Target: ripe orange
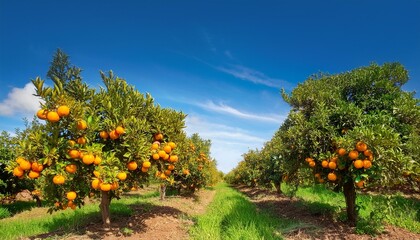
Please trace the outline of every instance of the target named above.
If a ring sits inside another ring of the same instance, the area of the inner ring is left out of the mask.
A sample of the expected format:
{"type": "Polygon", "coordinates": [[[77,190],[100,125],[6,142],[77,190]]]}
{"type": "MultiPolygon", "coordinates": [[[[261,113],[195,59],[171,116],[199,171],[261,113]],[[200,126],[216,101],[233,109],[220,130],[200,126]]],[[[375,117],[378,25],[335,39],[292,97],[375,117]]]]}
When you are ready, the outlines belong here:
{"type": "Polygon", "coordinates": [[[167,155],[165,151],[161,150],[158,152],[159,157],[162,158],[163,158],[167,155]]]}
{"type": "Polygon", "coordinates": [[[309,163],[309,162],[314,161],[314,159],[309,157],[304,160],[309,163]]]}
{"type": "Polygon", "coordinates": [[[71,201],[74,201],[72,200],[76,199],[77,195],[76,192],[72,191],[68,191],[70,192],[67,192],[67,199],[71,201]]]}
{"type": "Polygon", "coordinates": [[[118,126],[115,130],[118,135],[120,135],[125,133],[125,130],[122,126],[118,126]]]}
{"type": "Polygon", "coordinates": [[[159,160],[160,157],[158,153],[154,153],[152,156],[153,159],[155,160],[159,160]]]}
{"type": "Polygon", "coordinates": [[[79,154],[79,158],[82,159],[83,159],[85,153],[83,151],[79,150],[78,152],[79,154]]]}
{"type": "Polygon", "coordinates": [[[95,157],[91,154],[87,154],[83,156],[82,160],[84,164],[89,165],[93,163],[95,159],[95,157]]]}
{"type": "Polygon", "coordinates": [[[169,154],[172,150],[171,146],[167,145],[165,145],[163,149],[165,152],[169,154]]]}
{"type": "Polygon", "coordinates": [[[170,155],[165,153],[165,157],[164,155],[163,160],[168,160],[170,157],[170,155]]]}
{"type": "Polygon", "coordinates": [[[22,160],[19,165],[22,170],[30,170],[32,166],[30,162],[26,160],[22,160]]]}
{"type": "Polygon", "coordinates": [[[137,163],[135,161],[131,161],[127,164],[127,168],[132,171],[136,170],[138,167],[137,163]]]}
{"type": "Polygon", "coordinates": [[[183,174],[187,175],[191,174],[190,173],[188,169],[183,169],[182,173],[183,171],[183,174]]]}
{"type": "Polygon", "coordinates": [[[162,179],[166,179],[168,177],[163,173],[161,173],[159,177],[162,179]]]}
{"type": "Polygon", "coordinates": [[[334,156],[336,157],[333,157],[329,160],[332,162],[333,162],[337,163],[338,157],[334,156]]]}
{"type": "Polygon", "coordinates": [[[69,115],[70,111],[69,107],[65,105],[61,105],[63,106],[59,106],[57,110],[57,112],[60,117],[64,117],[69,115]]]}
{"type": "Polygon", "coordinates": [[[45,109],[40,109],[42,110],[38,110],[37,115],[38,118],[42,120],[46,120],[47,118],[47,113],[49,112],[45,109]]]}
{"type": "Polygon", "coordinates": [[[111,185],[111,190],[115,190],[118,189],[119,185],[118,182],[113,182],[111,185]]]}
{"type": "Polygon", "coordinates": [[[168,176],[171,174],[171,170],[165,170],[164,173],[167,177],[168,176]]]}
{"type": "Polygon", "coordinates": [[[151,147],[152,150],[157,150],[159,148],[159,144],[155,143],[153,143],[151,147]]]}
{"type": "Polygon", "coordinates": [[[59,185],[64,184],[65,180],[65,177],[61,175],[55,175],[53,178],[53,183],[57,185],[59,185]]]}
{"type": "Polygon", "coordinates": [[[122,181],[124,181],[127,177],[127,173],[123,172],[119,172],[117,175],[117,178],[122,181]]]}
{"type": "Polygon", "coordinates": [[[77,170],[77,165],[75,164],[68,164],[65,168],[65,169],[68,173],[72,173],[72,174],[76,172],[77,170]]]}
{"type": "Polygon", "coordinates": [[[329,162],[325,160],[323,160],[321,164],[323,168],[328,168],[329,164],[329,162]]]}
{"type": "Polygon", "coordinates": [[[312,168],[315,167],[316,163],[314,161],[310,161],[312,162],[309,162],[309,166],[312,168]]]}
{"type": "Polygon", "coordinates": [[[152,165],[151,164],[149,161],[145,161],[144,163],[143,161],[142,167],[147,168],[148,168],[152,165]]]}
{"type": "Polygon", "coordinates": [[[168,167],[168,170],[172,170],[171,171],[175,169],[175,166],[172,164],[171,163],[168,167]]]}
{"type": "Polygon", "coordinates": [[[33,162],[31,166],[32,171],[41,172],[43,169],[44,168],[42,164],[37,162],[33,162]]]}
{"type": "Polygon", "coordinates": [[[337,151],[337,152],[340,156],[344,156],[346,154],[346,150],[343,148],[339,148],[337,151]]]}
{"type": "Polygon", "coordinates": [[[72,140],[68,140],[68,143],[70,147],[74,147],[74,146],[76,143],[76,141],[72,140]]]}
{"type": "Polygon", "coordinates": [[[350,159],[354,159],[353,160],[358,158],[359,154],[358,151],[354,150],[350,151],[348,155],[350,159]]]}
{"type": "Polygon", "coordinates": [[[163,140],[163,134],[161,133],[156,133],[154,136],[154,140],[159,141],[163,140]]]}
{"type": "Polygon", "coordinates": [[[28,178],[34,179],[39,177],[40,175],[40,173],[36,171],[31,170],[28,175],[30,177],[28,178]]]}
{"type": "Polygon", "coordinates": [[[328,179],[328,180],[332,181],[336,181],[337,179],[337,177],[335,173],[329,173],[327,177],[328,179]]]}
{"type": "Polygon", "coordinates": [[[363,152],[365,156],[370,157],[368,156],[373,156],[373,155],[372,151],[368,149],[369,150],[366,150],[363,152]]]}
{"type": "Polygon", "coordinates": [[[149,168],[142,167],[141,170],[143,172],[147,172],[149,168]]]}
{"type": "Polygon", "coordinates": [[[93,164],[94,162],[95,165],[99,165],[102,161],[101,157],[99,156],[95,156],[93,164]]]}
{"type": "Polygon", "coordinates": [[[355,185],[359,188],[363,188],[364,186],[364,182],[365,181],[361,180],[357,182],[355,182],[355,185]]]}
{"type": "Polygon", "coordinates": [[[353,164],[355,168],[360,169],[361,167],[362,169],[364,165],[362,160],[355,160],[353,164]]]}
{"type": "Polygon", "coordinates": [[[172,150],[176,148],[176,144],[173,142],[169,142],[168,144],[171,148],[172,150]]]}
{"type": "Polygon", "coordinates": [[[60,119],[60,117],[57,112],[53,111],[49,111],[47,114],[47,120],[50,122],[54,123],[59,121],[60,119]]]}
{"type": "Polygon", "coordinates": [[[74,149],[70,150],[69,149],[68,155],[69,153],[69,156],[73,159],[79,158],[80,156],[79,151],[74,149]]]}
{"type": "Polygon", "coordinates": [[[169,161],[170,159],[170,162],[174,163],[178,161],[178,156],[176,155],[171,155],[169,161]]]}
{"type": "Polygon", "coordinates": [[[328,167],[333,170],[337,168],[337,164],[334,162],[329,162],[328,167]]]}
{"type": "Polygon", "coordinates": [[[100,188],[99,187],[100,183],[101,183],[99,179],[93,179],[91,184],[92,188],[96,190],[100,188]]]}
{"type": "Polygon", "coordinates": [[[360,141],[356,143],[356,148],[359,152],[363,152],[367,150],[367,144],[361,141],[360,141]]]}
{"type": "Polygon", "coordinates": [[[77,129],[80,130],[85,130],[87,128],[87,124],[85,120],[79,120],[77,123],[77,129]]]}
{"type": "Polygon", "coordinates": [[[101,185],[100,183],[100,188],[101,190],[106,192],[111,190],[111,184],[107,183],[102,183],[101,185]]]}
{"type": "Polygon", "coordinates": [[[114,130],[112,130],[109,134],[110,139],[115,140],[119,138],[119,134],[114,130]]]}
{"type": "Polygon", "coordinates": [[[369,169],[372,165],[371,161],[367,160],[363,160],[363,166],[365,169],[369,169]]]}
{"type": "Polygon", "coordinates": [[[101,131],[99,134],[102,139],[107,139],[109,136],[109,134],[105,131],[101,131]]]}
{"type": "Polygon", "coordinates": [[[22,157],[18,157],[16,160],[16,161],[19,165],[23,160],[26,160],[22,157]]]}
{"type": "Polygon", "coordinates": [[[81,145],[83,145],[87,143],[87,142],[86,138],[82,136],[83,137],[79,137],[77,140],[77,143],[81,145]]]}
{"type": "Polygon", "coordinates": [[[13,171],[13,175],[17,177],[22,177],[24,173],[24,169],[23,171],[19,166],[17,167],[15,167],[13,171]]]}
{"type": "Polygon", "coordinates": [[[93,173],[95,177],[99,178],[100,176],[100,172],[96,170],[94,170],[93,173]]]}

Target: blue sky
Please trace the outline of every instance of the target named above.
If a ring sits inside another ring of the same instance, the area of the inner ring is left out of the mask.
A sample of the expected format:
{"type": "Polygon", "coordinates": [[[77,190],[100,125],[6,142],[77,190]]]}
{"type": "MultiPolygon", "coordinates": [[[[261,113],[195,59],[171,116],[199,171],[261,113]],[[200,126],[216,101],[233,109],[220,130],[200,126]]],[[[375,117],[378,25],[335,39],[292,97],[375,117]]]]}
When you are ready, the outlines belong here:
{"type": "Polygon", "coordinates": [[[112,1],[108,0],[100,1],[12,1],[0,0],[0,106],[0,130],[13,132],[15,128],[22,128],[24,116],[31,118],[38,107],[38,102],[32,97],[33,89],[29,81],[38,76],[45,78],[53,54],[58,47],[69,55],[72,63],[82,68],[84,80],[94,87],[102,85],[98,72],[112,70],[142,92],[149,92],[161,106],[173,108],[188,113],[186,133],[191,134],[197,132],[203,137],[212,141],[212,156],[217,159],[219,169],[225,172],[231,170],[249,149],[260,148],[270,139],[288,113],[289,107],[280,97],[280,87],[290,91],[311,74],[319,72],[338,73],[375,62],[379,64],[396,61],[401,62],[409,71],[411,79],[404,89],[410,91],[420,91],[420,0],[392,1],[233,1],[112,1]]]}

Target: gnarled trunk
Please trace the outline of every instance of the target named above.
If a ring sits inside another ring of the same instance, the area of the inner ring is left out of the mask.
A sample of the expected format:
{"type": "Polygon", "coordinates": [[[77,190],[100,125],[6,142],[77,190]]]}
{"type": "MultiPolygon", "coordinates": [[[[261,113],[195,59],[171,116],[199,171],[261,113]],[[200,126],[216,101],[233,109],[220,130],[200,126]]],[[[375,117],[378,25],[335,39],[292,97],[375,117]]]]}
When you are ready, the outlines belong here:
{"type": "Polygon", "coordinates": [[[354,185],[352,181],[346,181],[343,186],[343,190],[345,198],[347,210],[347,216],[349,223],[351,226],[355,226],[357,220],[356,201],[356,193],[354,185]]]}
{"type": "Polygon", "coordinates": [[[160,200],[164,200],[166,195],[166,187],[168,187],[164,184],[161,184],[159,189],[160,195],[160,200]]]}
{"type": "Polygon", "coordinates": [[[276,189],[277,194],[281,194],[282,193],[281,186],[281,181],[274,181],[274,185],[276,189]]]}
{"type": "Polygon", "coordinates": [[[100,206],[101,213],[102,217],[103,224],[106,228],[107,227],[110,225],[110,209],[109,211],[110,203],[111,202],[109,192],[105,191],[102,191],[101,194],[102,196],[100,206]]]}

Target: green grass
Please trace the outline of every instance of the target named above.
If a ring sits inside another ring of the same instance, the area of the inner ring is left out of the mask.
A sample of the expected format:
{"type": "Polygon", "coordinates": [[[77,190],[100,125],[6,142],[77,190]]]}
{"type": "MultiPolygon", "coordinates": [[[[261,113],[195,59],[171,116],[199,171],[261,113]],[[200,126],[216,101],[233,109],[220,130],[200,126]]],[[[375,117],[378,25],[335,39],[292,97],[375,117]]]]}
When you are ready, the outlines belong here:
{"type": "MultiPolygon", "coordinates": [[[[69,209],[62,211],[55,212],[52,214],[47,214],[47,208],[42,208],[36,209],[36,213],[32,213],[28,212],[29,216],[25,217],[8,218],[0,220],[0,235],[2,240],[15,239],[32,236],[55,231],[72,232],[81,231],[86,224],[94,222],[101,224],[101,217],[99,210],[98,203],[92,203],[84,206],[73,211],[69,209]]],[[[111,213],[111,221],[116,218],[124,216],[130,216],[133,212],[130,205],[139,204],[149,204],[149,199],[158,196],[159,192],[152,192],[141,195],[129,195],[117,200],[112,201],[110,207],[111,213]]]]}
{"type": "MultiPolygon", "coordinates": [[[[376,234],[382,230],[383,222],[403,228],[415,233],[420,233],[420,201],[417,199],[403,197],[399,195],[379,195],[357,194],[356,202],[359,208],[359,222],[356,229],[358,233],[376,234]]],[[[326,189],[324,185],[316,185],[312,187],[300,188],[296,191],[296,196],[302,200],[301,204],[308,209],[311,213],[318,214],[330,214],[334,217],[344,220],[346,218],[344,210],[346,206],[343,193],[339,193],[326,189]]],[[[282,188],[287,195],[290,190],[287,185],[283,185],[282,188]]]]}
{"type": "Polygon", "coordinates": [[[249,201],[244,195],[224,184],[220,184],[215,187],[216,194],[211,204],[209,205],[205,214],[197,217],[195,226],[191,227],[190,234],[191,239],[239,239],[243,240],[262,239],[282,239],[282,234],[283,230],[289,230],[300,223],[293,222],[289,220],[272,217],[267,212],[258,212],[254,204],[249,201]]]}

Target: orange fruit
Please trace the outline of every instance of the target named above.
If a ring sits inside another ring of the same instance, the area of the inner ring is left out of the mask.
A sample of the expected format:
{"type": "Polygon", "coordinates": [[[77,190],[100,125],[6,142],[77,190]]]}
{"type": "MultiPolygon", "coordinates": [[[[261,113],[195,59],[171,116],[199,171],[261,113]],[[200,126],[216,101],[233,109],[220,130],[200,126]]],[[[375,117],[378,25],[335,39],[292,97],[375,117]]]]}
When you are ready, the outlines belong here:
{"type": "Polygon", "coordinates": [[[169,159],[170,161],[170,162],[174,163],[178,161],[178,156],[176,155],[171,155],[169,159]]]}
{"type": "Polygon", "coordinates": [[[72,140],[68,140],[68,143],[70,147],[74,147],[74,146],[76,143],[76,141],[72,140]]]}
{"type": "Polygon", "coordinates": [[[145,161],[144,163],[143,161],[142,167],[147,168],[148,168],[152,165],[151,164],[149,161],[145,161]]]}
{"type": "Polygon", "coordinates": [[[159,160],[160,157],[158,153],[154,153],[152,156],[153,159],[155,160],[159,160]]]}
{"type": "Polygon", "coordinates": [[[175,166],[172,164],[171,163],[168,167],[168,170],[172,170],[171,171],[175,169],[175,166]]]}
{"type": "Polygon", "coordinates": [[[147,172],[149,168],[142,167],[141,170],[143,172],[147,172]]]}
{"type": "Polygon", "coordinates": [[[82,136],[83,137],[79,137],[77,140],[77,143],[81,145],[83,145],[87,143],[87,142],[86,138],[82,136]]]}
{"type": "Polygon", "coordinates": [[[355,160],[353,163],[354,167],[358,169],[363,168],[364,165],[362,160],[355,160]]]}
{"type": "Polygon", "coordinates": [[[70,150],[69,149],[68,155],[69,153],[69,156],[73,159],[79,158],[80,156],[79,151],[74,149],[70,150]]]}
{"type": "Polygon", "coordinates": [[[316,163],[314,161],[310,161],[312,162],[309,162],[309,166],[312,168],[315,167],[316,163]]]}
{"type": "Polygon", "coordinates": [[[79,120],[77,123],[77,129],[80,130],[85,130],[87,128],[87,124],[85,120],[79,120]]]}
{"type": "Polygon", "coordinates": [[[168,160],[170,157],[170,155],[165,153],[165,157],[164,155],[163,160],[168,160]]]}
{"type": "Polygon", "coordinates": [[[365,150],[363,153],[365,156],[370,157],[368,156],[373,156],[373,155],[372,151],[368,149],[369,150],[365,150]]]}
{"type": "Polygon", "coordinates": [[[364,186],[364,182],[365,181],[361,180],[357,182],[355,182],[355,185],[359,188],[363,188],[364,186]]]}
{"type": "Polygon", "coordinates": [[[92,188],[96,190],[96,189],[100,189],[99,188],[100,183],[101,183],[99,179],[93,179],[91,184],[92,188]]]}
{"type": "Polygon", "coordinates": [[[323,160],[321,164],[323,168],[328,168],[329,164],[329,162],[325,160],[323,160]]]}
{"type": "Polygon", "coordinates": [[[38,110],[37,115],[38,118],[42,120],[46,120],[47,118],[47,116],[48,110],[44,109],[40,109],[42,110],[38,110]]]}
{"type": "Polygon", "coordinates": [[[337,151],[337,152],[340,156],[344,156],[345,155],[347,151],[343,148],[339,148],[337,151]]]}
{"type": "Polygon", "coordinates": [[[101,131],[99,134],[102,139],[107,139],[109,136],[110,135],[106,132],[108,131],[101,131]]]}
{"type": "Polygon", "coordinates": [[[95,165],[99,165],[102,161],[101,157],[99,156],[95,156],[93,164],[94,162],[95,165]]]}
{"type": "Polygon", "coordinates": [[[369,169],[372,165],[371,161],[367,160],[363,160],[363,166],[365,169],[369,169]]]}
{"type": "Polygon", "coordinates": [[[76,172],[77,170],[77,165],[75,164],[68,164],[65,168],[65,169],[68,173],[72,173],[72,174],[76,172]]]}
{"type": "Polygon", "coordinates": [[[19,165],[23,160],[26,160],[22,157],[18,157],[16,160],[16,161],[19,165]]]}
{"type": "Polygon", "coordinates": [[[22,177],[24,173],[24,169],[23,171],[19,166],[17,167],[15,167],[13,171],[13,175],[17,177],[22,177]]]}
{"type": "Polygon", "coordinates": [[[157,150],[159,148],[159,144],[155,143],[153,143],[151,147],[152,150],[157,150]]]}
{"type": "Polygon", "coordinates": [[[329,160],[332,162],[333,162],[337,163],[338,157],[334,156],[336,157],[333,157],[329,160]]]}
{"type": "Polygon", "coordinates": [[[101,185],[100,183],[100,188],[101,190],[106,192],[111,190],[111,184],[107,183],[102,183],[101,185]]]}
{"type": "Polygon", "coordinates": [[[60,117],[64,117],[69,115],[70,111],[69,107],[65,105],[61,105],[63,106],[59,106],[57,110],[57,112],[60,117]]]}
{"type": "Polygon", "coordinates": [[[359,154],[358,151],[354,150],[350,151],[348,155],[350,159],[354,159],[353,160],[358,158],[359,154]]]}
{"type": "Polygon", "coordinates": [[[337,164],[334,162],[329,162],[328,167],[333,170],[337,168],[337,164]]]}
{"type": "Polygon", "coordinates": [[[30,177],[28,178],[34,179],[39,177],[40,175],[40,173],[36,171],[31,170],[28,175],[30,177]]]}
{"type": "Polygon", "coordinates": [[[171,174],[171,170],[165,170],[164,173],[167,177],[168,176],[171,174]]]}
{"type": "Polygon", "coordinates": [[[154,136],[154,140],[159,141],[163,140],[163,134],[161,133],[156,133],[154,136]]]}
{"type": "Polygon", "coordinates": [[[125,130],[122,126],[118,126],[115,130],[118,135],[120,135],[125,133],[125,130]]]}
{"type": "Polygon", "coordinates": [[[109,134],[110,139],[115,140],[119,138],[119,134],[114,130],[112,130],[109,134]]]}
{"type": "Polygon", "coordinates": [[[72,200],[76,199],[77,195],[76,192],[72,191],[68,191],[70,192],[67,192],[67,199],[71,201],[74,201],[72,200]]]}
{"type": "Polygon", "coordinates": [[[100,172],[96,170],[94,170],[93,173],[95,177],[99,178],[100,176],[100,172]]]}
{"type": "Polygon", "coordinates": [[[117,178],[122,181],[124,181],[127,177],[127,173],[123,172],[119,172],[117,175],[117,178]]]}
{"type": "Polygon", "coordinates": [[[173,142],[169,142],[168,144],[171,148],[172,150],[176,148],[176,144],[173,142]]]}
{"type": "Polygon", "coordinates": [[[118,182],[113,182],[111,185],[111,190],[115,190],[118,189],[119,185],[118,182]]]}
{"type": "Polygon", "coordinates": [[[43,169],[44,168],[42,164],[37,162],[33,162],[31,166],[32,171],[41,172],[43,169]]]}
{"type": "Polygon", "coordinates": [[[162,179],[166,179],[167,177],[168,176],[163,173],[161,173],[159,177],[162,179]]]}
{"type": "Polygon", "coordinates": [[[304,160],[309,163],[309,162],[314,161],[314,159],[309,157],[304,160]]]}
{"type": "Polygon", "coordinates": [[[127,163],[127,168],[132,171],[136,170],[138,167],[137,163],[134,161],[129,161],[131,162],[127,163]]]}
{"type": "Polygon", "coordinates": [[[57,185],[59,185],[64,184],[65,180],[65,177],[61,175],[55,175],[53,178],[53,183],[57,185]]]}
{"type": "Polygon", "coordinates": [[[172,150],[171,146],[167,145],[165,145],[163,149],[165,152],[169,154],[172,150]]]}
{"type": "Polygon", "coordinates": [[[367,149],[367,144],[361,141],[360,141],[356,143],[356,147],[357,151],[362,152],[366,151],[367,149]]]}
{"type": "Polygon", "coordinates": [[[79,150],[78,153],[79,151],[79,158],[82,159],[83,159],[85,153],[83,151],[79,150]]]}
{"type": "Polygon", "coordinates": [[[328,180],[332,181],[336,181],[337,179],[337,177],[335,173],[329,173],[327,177],[328,179],[328,180]]]}
{"type": "Polygon", "coordinates": [[[167,155],[165,151],[161,150],[158,152],[159,157],[162,158],[163,158],[167,155]]]}
{"type": "Polygon", "coordinates": [[[60,117],[57,112],[53,111],[49,111],[47,114],[47,120],[50,122],[54,123],[59,121],[60,119],[60,117]]]}
{"type": "Polygon", "coordinates": [[[26,170],[30,170],[32,166],[32,164],[28,161],[26,160],[22,160],[19,164],[20,168],[25,171],[26,170]]]}
{"type": "Polygon", "coordinates": [[[93,163],[95,159],[95,157],[91,154],[87,154],[83,156],[82,160],[84,164],[89,165],[93,163]]]}
{"type": "Polygon", "coordinates": [[[190,173],[188,169],[183,169],[182,173],[183,171],[183,174],[187,175],[191,174],[190,173]]]}

